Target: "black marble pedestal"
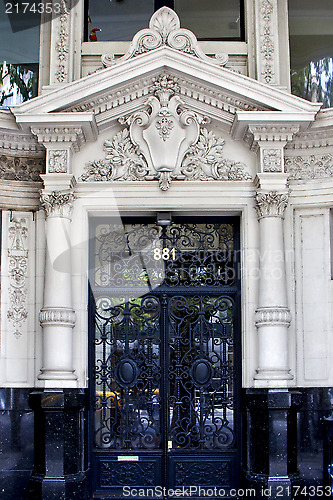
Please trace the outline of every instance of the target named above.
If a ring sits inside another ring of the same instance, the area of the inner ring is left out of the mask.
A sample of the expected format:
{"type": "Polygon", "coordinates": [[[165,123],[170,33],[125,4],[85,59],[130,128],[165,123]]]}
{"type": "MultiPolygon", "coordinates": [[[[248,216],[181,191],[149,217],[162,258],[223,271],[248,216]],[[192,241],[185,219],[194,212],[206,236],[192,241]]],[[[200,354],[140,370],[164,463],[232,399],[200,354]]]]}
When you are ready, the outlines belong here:
{"type": "Polygon", "coordinates": [[[29,491],[29,500],[85,500],[89,499],[87,477],[87,442],[86,395],[84,390],[78,389],[55,390],[36,391],[30,394],[30,403],[35,413],[34,468],[30,482],[29,491]]]}

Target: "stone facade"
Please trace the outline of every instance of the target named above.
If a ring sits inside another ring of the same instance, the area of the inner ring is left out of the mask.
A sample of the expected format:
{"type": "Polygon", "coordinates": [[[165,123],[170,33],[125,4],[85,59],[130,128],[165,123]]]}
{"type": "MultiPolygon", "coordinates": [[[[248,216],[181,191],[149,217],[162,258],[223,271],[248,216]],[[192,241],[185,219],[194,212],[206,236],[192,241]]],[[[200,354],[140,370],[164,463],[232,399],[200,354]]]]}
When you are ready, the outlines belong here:
{"type": "MultiPolygon", "coordinates": [[[[87,42],[80,47],[83,1],[62,0],[61,15],[42,26],[41,41],[50,39],[49,52],[44,51],[40,77],[43,94],[0,115],[1,296],[1,408],[13,415],[12,433],[18,425],[16,412],[28,412],[28,391],[35,416],[36,436],[42,428],[44,442],[35,439],[36,457],[30,483],[31,461],[24,477],[22,499],[89,498],[92,479],[87,457],[89,449],[84,421],[88,407],[88,288],[89,218],[93,216],[135,216],[162,213],[209,216],[239,216],[241,223],[241,351],[243,406],[243,454],[244,484],[282,490],[285,499],[293,485],[328,485],[330,420],[313,437],[308,414],[330,417],[330,389],[333,385],[332,294],[333,110],[320,111],[320,104],[306,102],[290,94],[288,40],[279,37],[278,27],[287,25],[285,0],[247,0],[248,40],[238,43],[216,42],[218,57],[207,55],[193,33],[181,28],[177,15],[166,7],[154,14],[148,28],[138,33],[119,59],[110,54],[111,43],[97,56],[87,42]],[[305,457],[300,466],[296,455],[305,456],[308,449],[313,455],[309,469],[322,459],[325,446],[325,470],[321,465],[311,479],[306,473],[305,457]],[[60,447],[52,459],[46,449],[57,441],[60,447]],[[307,433],[309,444],[297,442],[297,431],[307,433]],[[246,65],[236,68],[246,42],[246,65]],[[10,402],[9,393],[20,398],[16,406],[10,402]],[[282,458],[278,464],[273,453],[282,458]]],[[[9,466],[2,472],[9,484],[16,476],[9,466]]],[[[8,444],[7,463],[16,444],[8,444]]],[[[5,499],[15,498],[10,485],[5,499]]]]}

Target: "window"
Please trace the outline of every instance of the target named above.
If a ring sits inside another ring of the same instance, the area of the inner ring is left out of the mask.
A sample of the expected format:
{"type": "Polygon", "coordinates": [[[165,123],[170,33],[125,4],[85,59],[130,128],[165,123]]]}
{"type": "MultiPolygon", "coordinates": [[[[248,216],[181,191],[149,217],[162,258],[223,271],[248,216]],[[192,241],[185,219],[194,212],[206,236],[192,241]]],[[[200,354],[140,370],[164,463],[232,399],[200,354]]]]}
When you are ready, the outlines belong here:
{"type": "Polygon", "coordinates": [[[86,0],[86,16],[87,20],[86,33],[86,40],[89,40],[92,30],[99,29],[103,31],[95,32],[98,41],[118,41],[131,40],[136,32],[147,27],[153,12],[163,6],[167,6],[174,9],[180,17],[181,27],[186,28],[194,32],[198,39],[213,40],[244,40],[244,11],[243,0],[190,0],[90,0],[86,0]]]}
{"type": "Polygon", "coordinates": [[[333,0],[289,0],[289,20],[292,93],[311,101],[323,102],[324,107],[333,107],[333,0]]]}
{"type": "Polygon", "coordinates": [[[16,104],[29,99],[37,95],[38,62],[39,60],[39,44],[40,14],[31,12],[28,13],[18,12],[13,8],[11,14],[6,14],[4,2],[0,8],[0,107],[6,107],[12,104],[16,104]]]}

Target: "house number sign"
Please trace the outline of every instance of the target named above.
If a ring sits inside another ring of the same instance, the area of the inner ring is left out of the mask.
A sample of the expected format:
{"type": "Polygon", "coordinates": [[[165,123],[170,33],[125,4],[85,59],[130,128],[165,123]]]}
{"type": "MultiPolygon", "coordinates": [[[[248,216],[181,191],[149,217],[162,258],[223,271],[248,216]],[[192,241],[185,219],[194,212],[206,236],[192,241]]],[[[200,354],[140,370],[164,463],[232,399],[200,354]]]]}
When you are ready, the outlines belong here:
{"type": "Polygon", "coordinates": [[[169,260],[171,256],[172,260],[175,260],[176,258],[176,250],[177,249],[173,248],[171,250],[168,248],[161,248],[163,249],[158,248],[154,248],[154,260],[169,260]]]}

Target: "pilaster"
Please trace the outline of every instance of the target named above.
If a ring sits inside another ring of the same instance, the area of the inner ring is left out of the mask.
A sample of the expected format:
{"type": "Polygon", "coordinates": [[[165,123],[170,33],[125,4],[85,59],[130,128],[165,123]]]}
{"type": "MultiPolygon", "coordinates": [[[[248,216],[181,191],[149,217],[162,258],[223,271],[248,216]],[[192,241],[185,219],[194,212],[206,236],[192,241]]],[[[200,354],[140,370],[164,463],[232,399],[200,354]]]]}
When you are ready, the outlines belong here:
{"type": "Polygon", "coordinates": [[[252,60],[249,65],[250,69],[250,76],[262,82],[285,90],[290,91],[289,55],[288,34],[288,7],[287,0],[253,0],[251,1],[253,11],[248,19],[253,19],[253,30],[249,29],[249,36],[248,42],[250,47],[253,47],[249,55],[252,60]]]}

